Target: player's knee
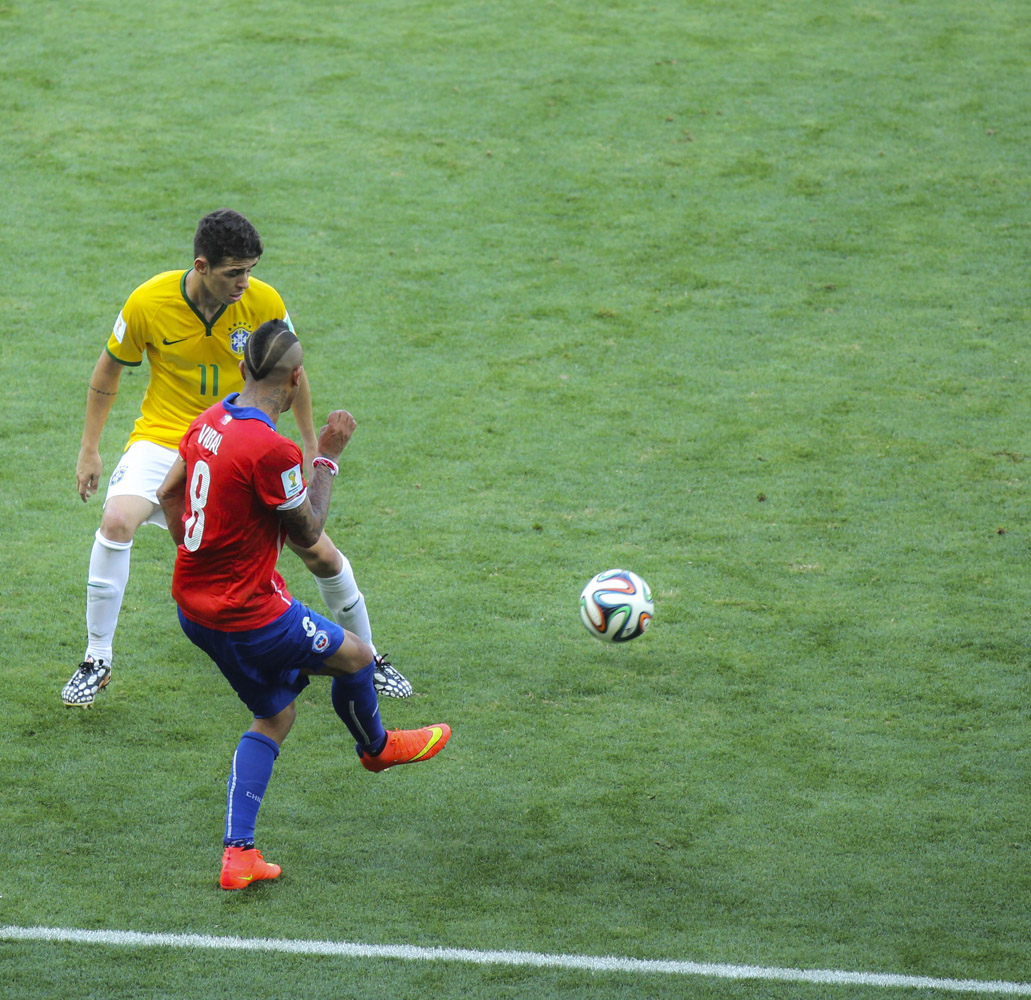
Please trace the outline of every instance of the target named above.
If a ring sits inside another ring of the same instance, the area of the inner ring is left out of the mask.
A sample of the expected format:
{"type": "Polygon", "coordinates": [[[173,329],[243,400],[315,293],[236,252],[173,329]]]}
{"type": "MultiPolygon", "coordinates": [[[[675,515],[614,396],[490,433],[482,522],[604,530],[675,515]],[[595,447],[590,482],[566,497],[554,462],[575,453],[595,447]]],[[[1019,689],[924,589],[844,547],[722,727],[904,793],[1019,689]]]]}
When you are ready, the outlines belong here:
{"type": "Polygon", "coordinates": [[[353,674],[359,672],[370,664],[374,657],[373,649],[365,642],[353,633],[345,630],[345,639],[343,643],[331,656],[326,659],[323,673],[329,676],[339,676],[343,674],[353,674]]]}
{"type": "Polygon", "coordinates": [[[367,666],[373,660],[375,655],[371,646],[363,640],[353,633],[348,632],[347,635],[351,641],[347,643],[352,651],[351,658],[353,664],[353,668],[351,672],[356,672],[367,666]]]}
{"type": "Polygon", "coordinates": [[[291,703],[274,716],[255,720],[252,726],[252,731],[257,732],[266,737],[273,740],[277,745],[281,746],[296,720],[297,712],[295,704],[291,703]]]}
{"type": "Polygon", "coordinates": [[[106,508],[102,517],[99,534],[104,538],[112,542],[124,544],[132,541],[141,523],[140,519],[132,512],[125,511],[117,507],[106,508]]]}
{"type": "Polygon", "coordinates": [[[278,725],[281,736],[277,742],[281,743],[292,727],[297,717],[297,710],[295,704],[291,703],[281,712],[277,718],[278,725]]]}

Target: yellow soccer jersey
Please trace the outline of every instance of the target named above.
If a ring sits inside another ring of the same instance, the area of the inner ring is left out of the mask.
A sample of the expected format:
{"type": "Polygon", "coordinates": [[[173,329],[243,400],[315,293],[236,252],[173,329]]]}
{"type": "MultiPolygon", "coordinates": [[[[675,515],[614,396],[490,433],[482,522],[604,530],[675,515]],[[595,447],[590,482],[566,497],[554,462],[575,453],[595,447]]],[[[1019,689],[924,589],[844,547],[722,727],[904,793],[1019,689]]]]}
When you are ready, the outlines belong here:
{"type": "Polygon", "coordinates": [[[139,366],[145,353],[150,364],[150,377],[138,418],[126,446],[142,439],[175,449],[192,420],[212,403],[243,387],[239,366],[248,336],[260,325],[270,319],[283,319],[292,327],[282,299],[273,287],[252,277],[241,301],[223,307],[211,323],[207,323],[188,298],[185,289],[186,270],[176,270],[157,275],[134,290],[118,316],[106,349],[113,359],[128,367],[139,366]]]}

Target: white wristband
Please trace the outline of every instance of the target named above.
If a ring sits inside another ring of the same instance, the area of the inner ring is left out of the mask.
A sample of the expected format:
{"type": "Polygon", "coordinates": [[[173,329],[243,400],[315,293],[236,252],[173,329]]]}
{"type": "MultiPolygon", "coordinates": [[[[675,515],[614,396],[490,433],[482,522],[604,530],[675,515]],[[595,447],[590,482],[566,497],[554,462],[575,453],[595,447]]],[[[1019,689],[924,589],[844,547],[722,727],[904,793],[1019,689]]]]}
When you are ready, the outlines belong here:
{"type": "Polygon", "coordinates": [[[336,477],[339,471],[339,467],[336,462],[326,457],[319,456],[312,460],[312,464],[313,470],[320,466],[326,467],[329,471],[332,477],[336,477]]]}

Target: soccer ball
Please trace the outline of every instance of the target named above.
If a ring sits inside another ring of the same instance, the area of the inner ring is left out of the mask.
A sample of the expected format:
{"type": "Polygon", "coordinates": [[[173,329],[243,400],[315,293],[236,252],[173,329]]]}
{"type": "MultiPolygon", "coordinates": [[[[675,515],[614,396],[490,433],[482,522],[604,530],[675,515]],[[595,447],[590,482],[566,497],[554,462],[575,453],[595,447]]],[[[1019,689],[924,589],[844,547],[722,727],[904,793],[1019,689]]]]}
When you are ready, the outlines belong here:
{"type": "Polygon", "coordinates": [[[580,596],[580,615],[585,626],[592,635],[603,642],[625,642],[643,634],[652,619],[654,607],[651,591],[646,582],[635,573],[620,569],[613,569],[598,574],[587,583],[580,596]]]}

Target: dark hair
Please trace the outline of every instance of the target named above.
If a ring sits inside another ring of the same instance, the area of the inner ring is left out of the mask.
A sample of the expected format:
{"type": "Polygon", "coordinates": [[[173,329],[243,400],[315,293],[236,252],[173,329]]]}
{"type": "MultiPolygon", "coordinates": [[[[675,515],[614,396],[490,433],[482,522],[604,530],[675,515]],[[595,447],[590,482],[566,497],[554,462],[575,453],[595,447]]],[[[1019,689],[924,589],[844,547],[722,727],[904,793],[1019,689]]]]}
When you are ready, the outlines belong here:
{"type": "Polygon", "coordinates": [[[244,216],[230,209],[221,209],[210,213],[200,220],[194,238],[194,257],[204,257],[210,266],[216,267],[226,260],[243,260],[261,257],[263,246],[257,230],[244,216]]]}
{"type": "Polygon", "coordinates": [[[261,324],[248,338],[245,345],[244,358],[248,373],[254,381],[260,381],[270,375],[293,345],[298,343],[298,339],[285,321],[281,319],[274,319],[261,324]]]}

